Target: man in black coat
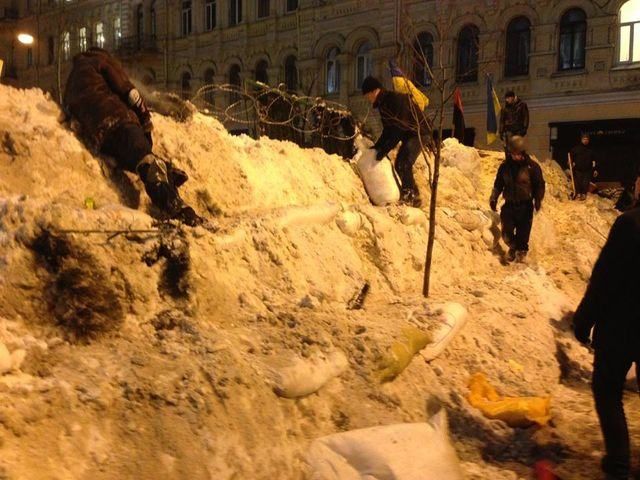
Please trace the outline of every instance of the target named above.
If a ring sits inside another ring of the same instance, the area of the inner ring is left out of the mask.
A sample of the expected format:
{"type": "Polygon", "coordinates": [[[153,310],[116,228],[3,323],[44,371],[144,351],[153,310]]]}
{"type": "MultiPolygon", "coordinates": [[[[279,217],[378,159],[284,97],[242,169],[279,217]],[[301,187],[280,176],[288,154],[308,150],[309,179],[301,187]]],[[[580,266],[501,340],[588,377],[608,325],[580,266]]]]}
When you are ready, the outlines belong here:
{"type": "Polygon", "coordinates": [[[420,153],[430,131],[427,119],[408,95],[384,89],[382,83],[374,77],[370,76],[364,79],[362,86],[363,95],[373,106],[379,110],[383,128],[382,134],[373,147],[377,152],[376,158],[381,161],[398,143],[403,142],[396,157],[395,168],[401,182],[401,202],[418,208],[421,204],[420,195],[413,176],[413,166],[420,153]]]}
{"type": "Polygon", "coordinates": [[[202,223],[202,219],[179,196],[177,188],[187,180],[186,173],[167,163],[153,154],[151,132],[153,128],[151,116],[139,91],[134,87],[120,63],[104,49],[93,48],[77,55],[73,58],[73,66],[66,83],[63,105],[65,112],[79,123],[81,136],[95,150],[113,157],[120,168],[138,173],[153,204],[170,217],[191,225],[202,223]]]}
{"type": "Polygon", "coordinates": [[[582,343],[589,345],[592,326],[593,328],[593,345],[595,352],[592,379],[592,389],[605,445],[606,453],[602,461],[602,468],[608,479],[628,479],[630,470],[630,453],[629,438],[622,400],[626,375],[633,362],[640,363],[640,297],[637,292],[638,278],[640,270],[640,208],[635,208],[620,215],[612,227],[607,240],[594,267],[590,281],[585,294],[573,317],[575,337],[582,343]]]}
{"type": "Polygon", "coordinates": [[[510,136],[519,136],[524,137],[527,133],[529,125],[529,113],[527,104],[515,95],[514,91],[508,91],[505,95],[505,104],[501,111],[500,118],[500,138],[508,144],[510,136]]]}
{"type": "Polygon", "coordinates": [[[490,208],[496,212],[498,199],[502,195],[505,201],[500,213],[502,237],[509,248],[507,255],[507,260],[512,261],[516,259],[520,262],[524,262],[529,248],[529,239],[532,226],[534,208],[539,212],[545,192],[545,183],[541,168],[525,151],[524,138],[517,136],[512,136],[509,141],[508,149],[505,160],[499,167],[490,199],[490,208]]]}
{"type": "Polygon", "coordinates": [[[576,199],[581,200],[585,200],[587,195],[590,183],[593,177],[597,176],[597,172],[595,169],[596,164],[593,150],[589,147],[590,137],[585,133],[581,135],[581,143],[572,148],[570,154],[576,195],[576,199]]]}

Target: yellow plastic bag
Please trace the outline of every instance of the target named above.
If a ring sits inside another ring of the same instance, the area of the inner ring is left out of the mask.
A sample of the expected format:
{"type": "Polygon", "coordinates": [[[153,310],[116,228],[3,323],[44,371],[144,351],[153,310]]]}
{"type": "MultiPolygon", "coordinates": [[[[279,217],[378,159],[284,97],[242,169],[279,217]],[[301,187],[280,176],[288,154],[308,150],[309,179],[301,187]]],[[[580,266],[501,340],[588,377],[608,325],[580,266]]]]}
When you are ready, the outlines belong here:
{"type": "Polygon", "coordinates": [[[381,361],[379,367],[379,373],[382,382],[393,380],[396,377],[408,366],[414,356],[428,344],[431,342],[431,336],[414,327],[407,327],[402,332],[403,338],[393,343],[388,354],[381,361]]]}
{"type": "Polygon", "coordinates": [[[526,427],[536,424],[543,426],[547,424],[550,419],[550,397],[501,397],[489,383],[484,373],[476,373],[470,378],[468,400],[470,404],[481,411],[487,418],[502,420],[512,427],[526,427]]]}

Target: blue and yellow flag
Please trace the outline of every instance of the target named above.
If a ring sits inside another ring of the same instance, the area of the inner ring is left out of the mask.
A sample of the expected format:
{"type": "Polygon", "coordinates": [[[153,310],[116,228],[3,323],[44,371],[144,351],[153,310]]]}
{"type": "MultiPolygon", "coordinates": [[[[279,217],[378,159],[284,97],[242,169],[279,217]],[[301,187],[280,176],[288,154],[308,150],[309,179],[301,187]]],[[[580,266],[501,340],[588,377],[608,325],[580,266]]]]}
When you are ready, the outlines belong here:
{"type": "Polygon", "coordinates": [[[394,60],[389,60],[389,66],[391,74],[393,87],[394,91],[401,93],[407,94],[419,108],[421,112],[428,106],[429,100],[427,96],[414,85],[412,81],[408,79],[397,65],[394,60]]]}
{"type": "Polygon", "coordinates": [[[487,74],[487,144],[492,144],[498,137],[498,120],[500,116],[501,108],[499,99],[493,87],[491,77],[487,74]]]}

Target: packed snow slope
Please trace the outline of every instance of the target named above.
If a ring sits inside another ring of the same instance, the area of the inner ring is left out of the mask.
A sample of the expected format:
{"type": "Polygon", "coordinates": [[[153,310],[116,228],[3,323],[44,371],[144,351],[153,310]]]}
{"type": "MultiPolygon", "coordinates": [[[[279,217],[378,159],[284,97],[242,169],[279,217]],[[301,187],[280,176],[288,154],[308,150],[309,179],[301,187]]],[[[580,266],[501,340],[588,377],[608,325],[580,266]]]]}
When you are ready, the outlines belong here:
{"type": "MultiPolygon", "coordinates": [[[[185,124],[154,114],[154,151],[188,172],[190,179],[182,189],[186,201],[220,228],[215,232],[200,228],[158,227],[138,179],[112,169],[110,159],[91,154],[61,119],[57,104],[37,90],[18,90],[0,86],[0,343],[0,420],[0,477],[14,479],[303,479],[310,474],[306,455],[311,442],[322,435],[379,425],[426,421],[428,404],[435,398],[447,409],[454,444],[468,478],[526,478],[534,461],[548,457],[566,479],[594,478],[600,441],[588,388],[589,354],[571,339],[566,313],[575,307],[615,213],[610,203],[594,197],[583,203],[568,202],[566,177],[556,164],[542,163],[549,189],[542,211],[535,216],[529,264],[504,266],[495,250],[497,218],[487,208],[493,178],[502,156],[495,152],[481,152],[447,141],[441,175],[432,294],[426,301],[420,296],[425,254],[427,217],[423,209],[371,206],[352,164],[320,150],[304,150],[286,142],[230,136],[216,120],[197,114],[185,124]],[[468,308],[470,321],[445,352],[429,364],[418,355],[394,381],[380,383],[379,360],[408,325],[427,329],[439,302],[456,301],[468,308]],[[499,421],[487,420],[465,400],[469,376],[481,370],[503,395],[552,395],[552,423],[545,428],[512,429],[499,421]],[[274,379],[283,366],[321,358],[347,358],[338,376],[310,395],[291,399],[274,394],[274,379]],[[371,287],[362,310],[347,310],[346,305],[367,281],[371,287]]],[[[426,164],[420,159],[417,172],[426,201],[426,164]]]]}

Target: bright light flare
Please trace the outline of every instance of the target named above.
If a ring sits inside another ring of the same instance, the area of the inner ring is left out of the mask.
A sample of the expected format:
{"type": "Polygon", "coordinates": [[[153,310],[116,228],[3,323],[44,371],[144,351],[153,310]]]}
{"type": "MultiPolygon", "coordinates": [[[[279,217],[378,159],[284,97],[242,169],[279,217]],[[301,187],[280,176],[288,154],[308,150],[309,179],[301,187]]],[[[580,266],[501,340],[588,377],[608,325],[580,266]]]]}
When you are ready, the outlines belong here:
{"type": "Polygon", "coordinates": [[[18,34],[17,38],[19,42],[25,45],[32,45],[34,42],[34,38],[32,35],[25,33],[22,33],[18,34]]]}

